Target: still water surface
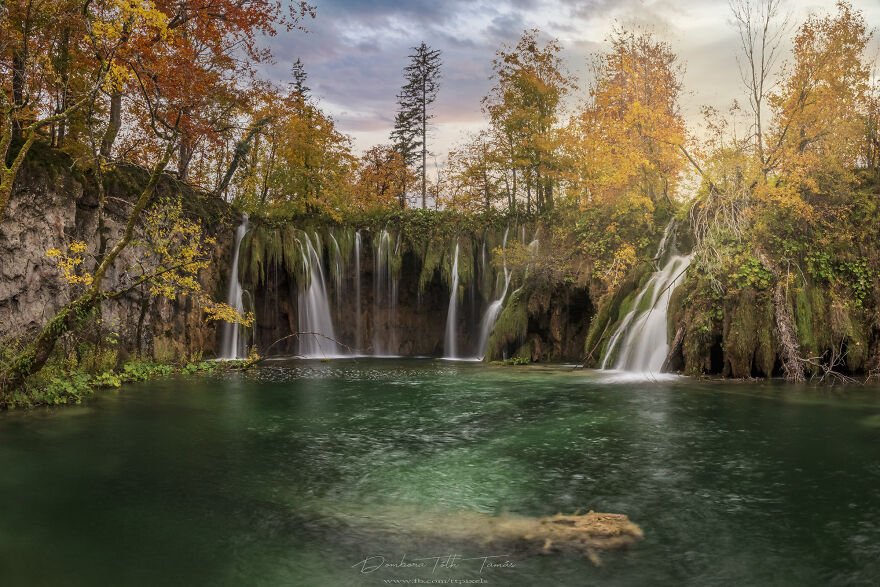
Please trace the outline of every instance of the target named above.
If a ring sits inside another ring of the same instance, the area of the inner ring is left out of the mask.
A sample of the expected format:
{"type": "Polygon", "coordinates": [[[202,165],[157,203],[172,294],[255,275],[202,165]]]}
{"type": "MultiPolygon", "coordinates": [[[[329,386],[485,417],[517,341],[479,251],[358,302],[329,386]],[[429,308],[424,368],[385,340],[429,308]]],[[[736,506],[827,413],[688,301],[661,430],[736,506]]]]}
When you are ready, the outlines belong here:
{"type": "Polygon", "coordinates": [[[848,388],[843,392],[770,383],[701,382],[687,379],[643,381],[563,368],[533,369],[425,360],[354,360],[328,362],[275,362],[245,375],[175,379],[134,385],[102,394],[81,407],[0,414],[0,585],[388,585],[390,579],[467,579],[497,586],[638,585],[875,585],[880,583],[880,388],[848,388]],[[601,568],[574,554],[533,555],[523,552],[490,552],[478,542],[462,540],[455,527],[470,512],[543,516],[581,509],[625,513],[644,528],[645,540],[626,552],[604,554],[601,568]],[[449,555],[471,558],[501,555],[514,566],[480,571],[480,561],[461,561],[453,568],[377,568],[357,563],[381,555],[388,563],[449,555]]]}

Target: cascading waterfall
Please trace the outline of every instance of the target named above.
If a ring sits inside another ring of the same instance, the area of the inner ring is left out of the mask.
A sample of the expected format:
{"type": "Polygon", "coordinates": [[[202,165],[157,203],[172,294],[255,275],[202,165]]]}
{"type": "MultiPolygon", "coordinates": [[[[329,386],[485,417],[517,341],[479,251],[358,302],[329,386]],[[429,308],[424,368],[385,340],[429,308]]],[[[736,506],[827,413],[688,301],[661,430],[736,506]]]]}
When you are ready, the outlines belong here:
{"type": "MultiPolygon", "coordinates": [[[[244,310],[243,303],[243,292],[239,277],[239,258],[241,242],[248,229],[248,215],[244,213],[241,224],[236,229],[233,259],[230,274],[227,303],[241,314],[244,310]]],[[[237,323],[223,323],[220,359],[241,359],[247,356],[247,343],[242,331],[242,326],[237,323]]]]}
{"type": "MultiPolygon", "coordinates": [[[[661,269],[652,274],[649,280],[633,302],[632,310],[623,318],[609,341],[602,365],[602,369],[609,368],[611,360],[616,356],[613,368],[619,370],[653,373],[659,373],[669,351],[667,336],[667,315],[668,305],[673,292],[690,264],[691,255],[671,254],[661,269]]],[[[674,224],[670,224],[667,228],[656,257],[662,258],[666,251],[674,224]]]]}
{"type": "MultiPolygon", "coordinates": [[[[304,232],[301,239],[297,239],[300,247],[303,263],[309,274],[308,287],[300,291],[298,301],[299,354],[304,357],[331,357],[340,355],[338,346],[335,340],[335,335],[321,258],[309,235],[304,232]]],[[[316,244],[320,249],[320,242],[315,234],[316,244]]]]}
{"type": "Polygon", "coordinates": [[[354,259],[355,303],[355,337],[354,348],[360,353],[362,342],[361,331],[362,325],[361,294],[361,271],[360,267],[361,247],[362,244],[360,231],[356,231],[354,241],[354,259]]]}
{"type": "Polygon", "coordinates": [[[458,262],[459,264],[459,245],[457,241],[454,253],[454,260],[452,268],[452,280],[445,335],[444,342],[444,348],[445,358],[453,359],[458,358],[457,353],[457,338],[456,334],[457,328],[457,303],[459,283],[458,262]]]}
{"type": "MultiPolygon", "coordinates": [[[[506,257],[505,253],[509,227],[505,231],[502,243],[502,254],[504,285],[501,295],[489,305],[481,321],[480,335],[477,350],[481,361],[485,356],[489,337],[500,313],[510,284],[510,275],[506,263],[506,257]]],[[[485,255],[485,242],[483,251],[485,255]]]]}
{"type": "MultiPolygon", "coordinates": [[[[503,309],[514,280],[504,258],[507,245],[525,234],[521,226],[511,224],[504,234],[501,244],[503,267],[493,268],[490,262],[491,234],[487,228],[480,243],[474,239],[445,243],[445,280],[450,292],[436,291],[430,281],[417,287],[410,281],[401,281],[401,249],[407,246],[403,235],[382,228],[369,235],[357,230],[299,230],[291,227],[281,234],[277,229],[255,226],[254,247],[263,247],[254,265],[262,266],[271,286],[274,272],[285,271],[289,277],[280,279],[275,273],[274,292],[292,282],[296,297],[291,308],[281,303],[275,317],[267,305],[260,324],[276,324],[270,334],[280,339],[289,327],[288,320],[294,320],[294,332],[302,333],[292,341],[294,354],[310,358],[341,357],[363,354],[379,357],[396,356],[400,353],[426,353],[436,343],[432,340],[429,347],[402,330],[404,324],[418,323],[422,316],[412,317],[410,304],[426,290],[431,296],[431,306],[449,294],[447,318],[443,334],[443,357],[461,360],[480,360],[485,353],[489,337],[503,309]],[[402,295],[407,302],[406,314],[400,314],[399,300],[402,295]],[[462,331],[464,316],[473,332],[466,336],[462,331]],[[372,283],[364,281],[363,272],[372,275],[372,283]],[[281,253],[269,247],[277,247],[280,241],[281,253]],[[471,319],[473,310],[481,312],[471,319]]],[[[237,327],[231,326],[223,338],[224,350],[232,344],[242,347],[239,352],[224,351],[223,357],[244,356],[244,341],[227,342],[233,336],[238,337],[237,327]]],[[[230,299],[233,305],[241,296],[236,283],[230,285],[230,299]]],[[[245,258],[234,257],[234,271],[245,268],[245,258]]],[[[236,256],[246,227],[246,223],[236,235],[236,256]]],[[[242,275],[252,279],[254,270],[249,264],[242,275]]],[[[244,242],[241,254],[247,254],[248,243],[244,242]]],[[[534,248],[538,243],[534,241],[527,246],[534,248]]],[[[434,264],[434,271],[444,271],[434,264]]]]}

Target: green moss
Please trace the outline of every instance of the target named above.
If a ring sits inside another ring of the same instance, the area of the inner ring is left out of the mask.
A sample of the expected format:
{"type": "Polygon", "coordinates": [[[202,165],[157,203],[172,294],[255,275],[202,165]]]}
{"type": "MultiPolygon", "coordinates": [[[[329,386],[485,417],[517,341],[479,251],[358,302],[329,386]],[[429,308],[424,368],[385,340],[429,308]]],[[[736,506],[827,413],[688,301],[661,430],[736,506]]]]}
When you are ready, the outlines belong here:
{"type": "Polygon", "coordinates": [[[419,292],[424,292],[427,285],[433,281],[435,275],[439,269],[444,256],[445,248],[441,243],[433,239],[428,239],[426,243],[423,243],[421,250],[421,258],[422,260],[418,286],[419,292]]]}
{"type": "Polygon", "coordinates": [[[728,299],[724,308],[724,356],[729,375],[739,378],[746,378],[752,376],[754,372],[766,376],[771,376],[775,361],[776,351],[774,340],[775,323],[772,303],[768,296],[751,286],[747,286],[728,299]]]}
{"type": "Polygon", "coordinates": [[[605,347],[617,324],[631,309],[640,287],[649,277],[653,270],[653,264],[644,262],[637,265],[629,274],[618,289],[613,293],[607,295],[600,301],[598,311],[591,322],[585,342],[584,351],[587,366],[597,366],[606,351],[605,347]]]}
{"type": "Polygon", "coordinates": [[[845,346],[846,353],[845,360],[846,368],[851,371],[859,371],[864,367],[868,352],[868,332],[867,321],[855,303],[837,298],[831,302],[830,325],[834,348],[845,346]]]}
{"type": "Polygon", "coordinates": [[[700,376],[712,370],[711,355],[716,339],[722,337],[722,322],[723,312],[720,298],[704,279],[690,273],[673,295],[682,301],[676,304],[671,304],[672,310],[671,323],[684,329],[682,344],[683,373],[690,376],[700,376]]]}
{"type": "Polygon", "coordinates": [[[521,288],[513,292],[509,297],[496,322],[492,333],[489,338],[485,360],[495,360],[502,359],[504,350],[514,344],[521,345],[528,333],[528,294],[521,288]]]}

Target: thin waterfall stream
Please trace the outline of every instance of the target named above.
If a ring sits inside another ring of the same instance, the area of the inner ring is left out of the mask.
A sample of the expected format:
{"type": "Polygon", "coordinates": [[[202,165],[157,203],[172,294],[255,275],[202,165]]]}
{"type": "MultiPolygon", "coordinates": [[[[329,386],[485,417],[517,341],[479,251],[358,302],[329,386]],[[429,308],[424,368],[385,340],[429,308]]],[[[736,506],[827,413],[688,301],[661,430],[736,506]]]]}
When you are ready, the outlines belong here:
{"type": "MultiPolygon", "coordinates": [[[[501,295],[489,305],[481,321],[480,335],[477,348],[478,355],[481,360],[485,357],[489,338],[496,321],[502,309],[507,293],[511,279],[511,275],[507,267],[505,251],[506,249],[509,227],[505,230],[502,245],[502,252],[503,274],[504,283],[501,295]]],[[[483,255],[485,260],[485,244],[484,242],[483,255]]]]}
{"type": "MultiPolygon", "coordinates": [[[[243,298],[243,291],[239,276],[239,261],[241,242],[248,229],[248,214],[243,214],[241,223],[236,230],[234,250],[228,288],[227,303],[240,313],[244,313],[243,298]]],[[[222,337],[220,358],[230,360],[246,358],[247,354],[247,342],[243,334],[241,325],[237,323],[228,323],[224,322],[222,326],[222,337]]]]}
{"type": "Polygon", "coordinates": [[[457,241],[454,252],[454,259],[452,267],[452,279],[444,342],[444,358],[453,359],[458,358],[457,347],[457,312],[459,281],[459,245],[457,241]]]}
{"type": "Polygon", "coordinates": [[[361,248],[362,244],[360,231],[356,231],[354,239],[354,272],[355,294],[355,336],[354,347],[357,353],[361,353],[362,343],[363,343],[361,334],[362,328],[361,291],[361,266],[360,262],[361,248]]]}

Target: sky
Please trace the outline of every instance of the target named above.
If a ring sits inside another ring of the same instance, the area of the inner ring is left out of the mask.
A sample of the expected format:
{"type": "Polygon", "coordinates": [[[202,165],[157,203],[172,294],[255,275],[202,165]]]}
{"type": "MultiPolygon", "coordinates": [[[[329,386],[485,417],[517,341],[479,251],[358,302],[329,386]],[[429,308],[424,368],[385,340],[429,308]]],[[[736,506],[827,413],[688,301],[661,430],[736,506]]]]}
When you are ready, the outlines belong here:
{"type": "MultiPolygon", "coordinates": [[[[546,38],[557,38],[563,48],[562,57],[569,72],[578,79],[581,90],[571,98],[570,108],[583,99],[591,78],[589,64],[593,55],[608,48],[607,38],[614,25],[643,25],[672,45],[685,67],[682,113],[697,133],[702,104],[725,110],[735,98],[745,101],[737,64],[739,41],[726,0],[311,0],[317,7],[317,17],[305,23],[309,32],[282,32],[268,41],[276,60],[263,74],[280,84],[287,84],[291,63],[300,57],[309,76],[309,85],[323,110],[335,119],[338,129],[352,138],[354,152],[362,152],[374,144],[387,143],[396,107],[396,96],[402,83],[402,72],[414,47],[423,41],[442,52],[441,87],[433,109],[435,116],[429,147],[441,162],[448,150],[485,125],[479,102],[491,89],[491,61],[501,45],[515,45],[524,30],[538,27],[546,38]]],[[[786,7],[796,25],[811,12],[834,12],[834,0],[788,0],[786,7]]],[[[869,26],[880,24],[880,0],[851,0],[854,7],[861,10],[869,26]]],[[[880,34],[876,29],[869,56],[877,58],[880,34]]]]}

